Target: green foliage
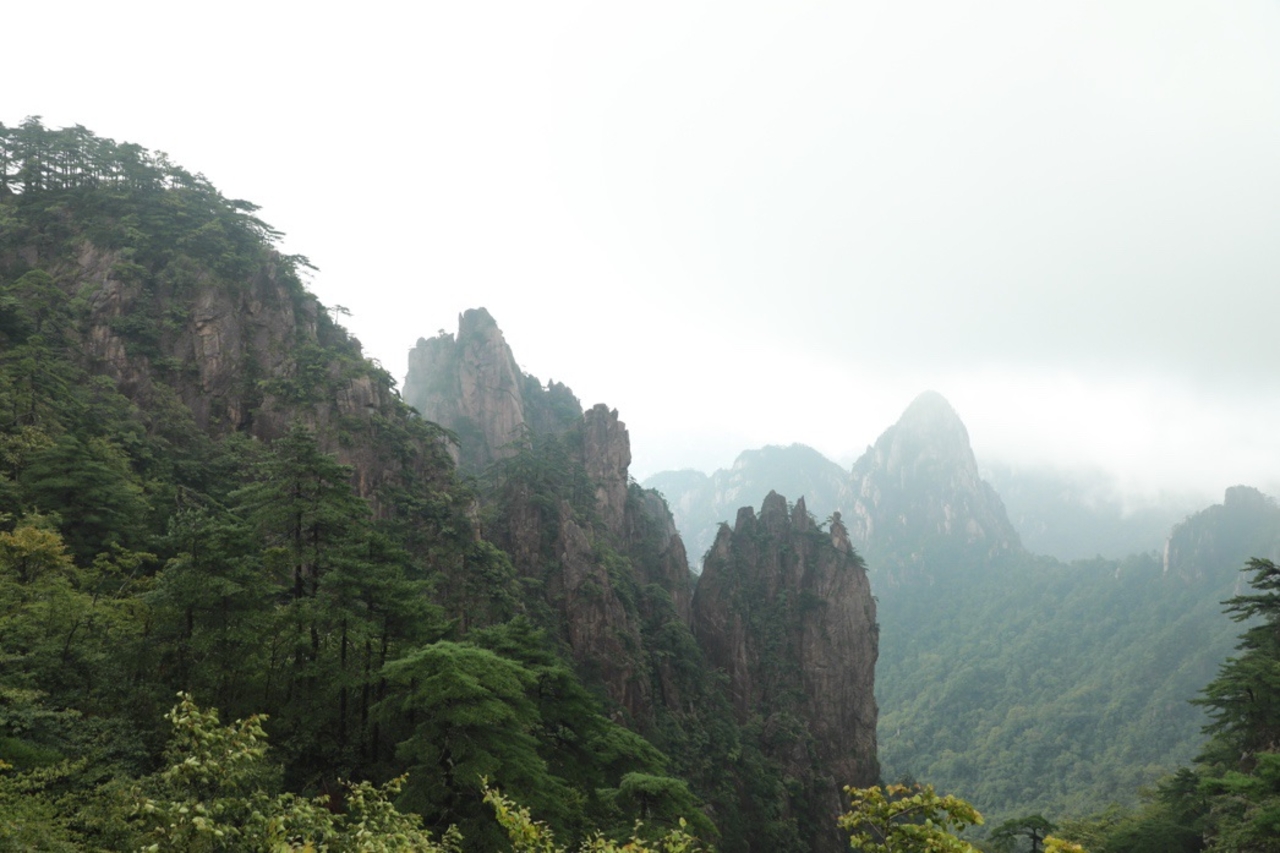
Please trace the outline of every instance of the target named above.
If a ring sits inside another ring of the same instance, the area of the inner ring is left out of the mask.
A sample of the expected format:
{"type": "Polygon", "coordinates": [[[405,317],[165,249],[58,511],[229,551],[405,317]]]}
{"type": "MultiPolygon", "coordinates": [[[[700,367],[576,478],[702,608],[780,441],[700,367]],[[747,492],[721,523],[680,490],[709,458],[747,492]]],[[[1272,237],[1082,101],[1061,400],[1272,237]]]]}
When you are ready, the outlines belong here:
{"type": "Polygon", "coordinates": [[[58,852],[84,850],[81,836],[75,830],[67,816],[68,800],[57,793],[60,785],[76,771],[75,766],[65,762],[16,773],[12,766],[0,759],[0,850],[4,853],[35,850],[58,852]]]}
{"type": "Polygon", "coordinates": [[[527,693],[537,710],[537,722],[534,732],[550,771],[571,783],[576,789],[588,792],[589,803],[597,789],[611,787],[626,773],[637,770],[656,772],[665,768],[668,759],[645,739],[605,717],[598,698],[588,691],[565,661],[557,655],[545,632],[536,628],[526,617],[518,617],[506,623],[475,631],[467,639],[523,666],[532,676],[527,693]]]}
{"type": "Polygon", "coordinates": [[[1045,853],[1087,853],[1084,847],[1069,840],[1052,836],[1047,836],[1044,840],[1044,847],[1045,853]]]}
{"type": "Polygon", "coordinates": [[[1263,853],[1280,850],[1280,688],[1280,567],[1270,561],[1254,558],[1246,566],[1254,592],[1235,596],[1226,602],[1226,610],[1234,620],[1252,622],[1240,638],[1239,655],[1227,661],[1197,701],[1208,707],[1212,722],[1205,729],[1213,737],[1201,757],[1201,791],[1209,796],[1208,834],[1210,851],[1256,851],[1263,853]]]}
{"type": "Polygon", "coordinates": [[[120,686],[115,677],[122,675],[120,650],[131,648],[141,630],[140,609],[136,596],[146,590],[147,582],[141,571],[152,555],[119,549],[98,554],[87,568],[76,565],[57,532],[47,528],[44,518],[26,517],[10,532],[0,532],[0,633],[6,638],[3,646],[6,674],[0,681],[15,686],[35,687],[56,693],[61,700],[92,707],[91,697],[114,693],[120,686]]]}
{"type": "Polygon", "coordinates": [[[610,792],[615,805],[627,813],[638,815],[638,821],[633,837],[642,835],[641,825],[651,829],[645,836],[650,837],[654,829],[667,833],[691,828],[694,834],[703,839],[710,839],[716,837],[716,829],[701,810],[699,803],[685,781],[670,777],[632,772],[623,776],[616,792],[610,792]]]}
{"type": "MultiPolygon", "coordinates": [[[[534,820],[527,808],[517,804],[486,784],[484,788],[485,801],[494,809],[498,823],[506,833],[514,853],[565,853],[568,849],[557,844],[552,829],[545,824],[534,820]]],[[[599,835],[586,839],[577,849],[583,853],[692,853],[703,849],[697,838],[685,832],[685,821],[680,821],[677,828],[667,830],[656,838],[645,840],[639,836],[643,826],[638,823],[630,840],[621,843],[607,839],[599,835]]]]}
{"type": "Polygon", "coordinates": [[[1009,853],[1026,849],[1034,853],[1040,853],[1047,837],[1058,827],[1040,815],[1029,815],[1008,820],[993,829],[989,837],[997,849],[1009,853]]]}
{"type": "Polygon", "coordinates": [[[863,789],[849,788],[844,789],[850,800],[850,809],[840,816],[838,825],[849,832],[852,849],[866,853],[976,853],[976,849],[953,833],[983,822],[982,816],[965,801],[950,795],[940,796],[929,786],[888,785],[882,788],[878,786],[863,789]]]}
{"type": "Polygon", "coordinates": [[[225,851],[262,851],[268,853],[291,850],[363,851],[424,851],[434,853],[457,849],[457,835],[449,833],[439,843],[421,829],[418,818],[395,811],[389,800],[399,791],[400,779],[380,789],[364,782],[345,786],[341,813],[334,812],[325,796],[308,799],[289,794],[272,794],[274,769],[266,762],[266,741],[260,717],[251,717],[226,726],[219,725],[217,712],[198,708],[185,693],[167,717],[175,730],[168,749],[169,767],[141,785],[144,795],[136,807],[137,821],[150,844],[142,850],[225,851]]]}
{"type": "Polygon", "coordinates": [[[1205,729],[1212,736],[1193,769],[1184,768],[1164,780],[1139,810],[1105,813],[1091,820],[1066,825],[1066,833],[1103,853],[1146,853],[1155,851],[1229,853],[1265,853],[1280,850],[1280,754],[1275,747],[1277,716],[1275,672],[1280,663],[1280,647],[1275,640],[1280,619],[1280,568],[1270,561],[1253,558],[1247,564],[1253,592],[1233,597],[1225,603],[1233,619],[1249,623],[1238,645],[1241,654],[1227,661],[1195,702],[1209,709],[1210,722],[1205,729]]]}
{"type": "Polygon", "coordinates": [[[109,440],[95,438],[84,442],[70,435],[62,435],[50,446],[30,454],[18,480],[33,507],[45,513],[57,513],[63,520],[62,529],[69,546],[79,560],[87,562],[98,552],[117,544],[136,544],[137,533],[147,513],[140,486],[131,472],[127,456],[109,440]]]}
{"type": "Polygon", "coordinates": [[[1017,560],[960,578],[951,577],[944,563],[927,591],[913,584],[879,588],[880,658],[877,664],[880,756],[886,774],[895,779],[907,774],[962,791],[996,823],[1031,811],[1053,819],[1096,812],[1112,802],[1134,804],[1139,787],[1150,785],[1194,758],[1203,743],[1204,711],[1186,703],[1208,680],[1230,647],[1233,632],[1216,605],[1235,584],[1234,570],[1211,572],[1190,581],[1165,575],[1159,558],[1139,555],[1118,564],[1100,559],[1067,565],[1044,559],[1017,560]]]}
{"type": "Polygon", "coordinates": [[[1211,720],[1205,731],[1215,737],[1214,751],[1249,756],[1261,750],[1273,750],[1280,744],[1280,639],[1280,569],[1270,561],[1254,558],[1244,568],[1253,574],[1251,584],[1255,592],[1230,598],[1226,610],[1234,621],[1256,623],[1246,629],[1236,648],[1242,653],[1227,662],[1195,703],[1208,707],[1211,720]]]}
{"type": "Polygon", "coordinates": [[[539,721],[535,704],[527,696],[536,676],[517,663],[470,644],[440,641],[388,664],[383,672],[396,690],[382,708],[389,721],[397,717],[410,725],[396,752],[408,764],[411,776],[401,803],[423,815],[432,827],[455,822],[473,843],[492,845],[492,827],[481,809],[482,779],[492,777],[560,822],[569,818],[574,795],[562,782],[550,774],[533,733],[539,721]]]}
{"type": "Polygon", "coordinates": [[[1210,795],[1211,851],[1250,851],[1254,853],[1273,853],[1280,850],[1280,752],[1258,752],[1248,764],[1247,770],[1228,770],[1220,776],[1206,778],[1202,785],[1210,795]]]}

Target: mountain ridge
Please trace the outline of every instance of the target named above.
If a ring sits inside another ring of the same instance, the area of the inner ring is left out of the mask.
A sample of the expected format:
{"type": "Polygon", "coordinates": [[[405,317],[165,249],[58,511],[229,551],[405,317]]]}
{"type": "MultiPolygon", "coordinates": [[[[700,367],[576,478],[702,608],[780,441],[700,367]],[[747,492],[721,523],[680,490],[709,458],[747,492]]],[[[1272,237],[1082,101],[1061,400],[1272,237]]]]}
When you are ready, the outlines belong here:
{"type": "Polygon", "coordinates": [[[834,852],[845,843],[831,827],[840,811],[839,784],[870,785],[876,780],[874,669],[877,629],[866,572],[837,516],[826,531],[812,520],[802,498],[792,510],[776,492],[766,498],[757,528],[752,508],[739,505],[739,531],[723,531],[717,543],[717,569],[694,581],[681,539],[662,495],[629,482],[630,438],[617,410],[600,403],[585,411],[572,398],[556,411],[579,415],[539,423],[529,415],[554,392],[520,370],[489,312],[474,308],[460,316],[458,333],[421,341],[411,355],[405,393],[427,419],[438,419],[463,463],[474,465],[488,505],[484,534],[510,554],[517,573],[542,594],[540,602],[589,683],[599,683],[637,728],[674,753],[684,753],[683,738],[661,739],[663,729],[688,728],[702,713],[722,713],[735,719],[740,739],[763,763],[750,780],[728,767],[738,791],[719,800],[718,807],[737,810],[756,831],[734,839],[740,849],[769,850],[803,846],[834,852]],[[753,605],[747,590],[770,590],[776,606],[753,605]],[[777,820],[759,827],[757,811],[780,809],[777,820]],[[696,647],[697,657],[671,655],[672,644],[696,647]]]}

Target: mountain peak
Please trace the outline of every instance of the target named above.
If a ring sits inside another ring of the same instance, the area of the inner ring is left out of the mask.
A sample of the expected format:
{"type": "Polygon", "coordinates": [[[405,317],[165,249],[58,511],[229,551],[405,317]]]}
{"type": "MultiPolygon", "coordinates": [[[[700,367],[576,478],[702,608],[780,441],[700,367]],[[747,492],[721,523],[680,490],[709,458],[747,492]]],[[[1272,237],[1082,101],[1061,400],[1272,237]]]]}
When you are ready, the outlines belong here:
{"type": "Polygon", "coordinates": [[[524,378],[495,320],[484,308],[468,310],[459,315],[457,336],[443,332],[428,340],[421,340],[409,354],[408,369],[403,393],[404,399],[427,419],[441,424],[459,435],[459,445],[450,449],[462,469],[474,474],[496,460],[515,454],[524,439],[525,411],[524,378]]]}
{"type": "Polygon", "coordinates": [[[484,306],[466,310],[460,314],[458,319],[460,339],[472,334],[498,328],[496,321],[484,306]]]}
{"type": "Polygon", "coordinates": [[[1273,499],[1253,487],[1237,485],[1227,488],[1222,503],[1211,506],[1189,517],[1174,527],[1165,543],[1163,559],[1165,573],[1176,575],[1188,580],[1238,575],[1239,568],[1250,558],[1280,559],[1280,508],[1273,499]]]}
{"type": "Polygon", "coordinates": [[[948,401],[938,392],[928,391],[916,397],[900,417],[855,464],[852,471],[856,501],[849,529],[854,541],[866,548],[874,566],[879,555],[910,554],[916,563],[941,563],[943,554],[948,562],[981,560],[1021,547],[998,495],[981,479],[965,426],[948,401]]]}
{"type": "Polygon", "coordinates": [[[909,422],[916,423],[936,423],[957,424],[964,428],[959,417],[951,405],[941,393],[931,390],[927,390],[918,395],[908,406],[899,419],[899,423],[909,422]]]}
{"type": "Polygon", "coordinates": [[[895,425],[897,432],[944,446],[949,454],[972,457],[968,432],[962,420],[950,403],[937,391],[926,391],[915,398],[904,411],[895,425]]]}

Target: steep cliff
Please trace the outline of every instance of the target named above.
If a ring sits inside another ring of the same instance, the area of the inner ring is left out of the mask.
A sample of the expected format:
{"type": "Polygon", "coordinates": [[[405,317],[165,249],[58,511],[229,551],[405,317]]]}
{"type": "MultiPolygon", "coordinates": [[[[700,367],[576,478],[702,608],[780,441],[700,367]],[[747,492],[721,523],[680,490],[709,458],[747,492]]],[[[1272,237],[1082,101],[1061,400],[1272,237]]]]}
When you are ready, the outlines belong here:
{"type": "MultiPolygon", "coordinates": [[[[475,789],[477,766],[572,839],[592,827],[626,835],[639,815],[660,824],[684,815],[705,839],[715,836],[701,805],[722,825],[721,850],[804,850],[818,820],[830,827],[826,786],[851,780],[801,777],[816,798],[796,789],[789,769],[844,774],[866,770],[844,762],[844,740],[873,742],[871,723],[839,716],[844,622],[822,596],[843,594],[822,567],[848,538],[815,531],[802,507],[793,524],[817,575],[796,588],[808,613],[795,641],[807,664],[788,667],[794,691],[761,670],[768,724],[753,710],[741,722],[692,634],[693,592],[684,546],[661,497],[629,481],[630,437],[617,411],[598,405],[585,412],[567,388],[523,374],[487,312],[463,314],[458,335],[421,343],[415,374],[431,392],[416,402],[453,432],[416,415],[300,282],[305,258],[280,255],[248,202],[230,200],[162,156],[74,131],[47,133],[32,119],[15,138],[0,130],[0,232],[0,535],[33,537],[57,559],[57,573],[0,572],[10,604],[27,598],[26,583],[50,581],[65,593],[55,613],[8,614],[16,639],[2,681],[23,685],[21,703],[80,709],[110,725],[81,738],[50,737],[72,759],[89,740],[119,733],[121,764],[153,767],[161,743],[154,726],[178,689],[206,696],[230,717],[265,712],[290,792],[332,791],[336,778],[390,778],[413,770],[403,797],[433,825],[466,825],[470,850],[501,844],[475,789]],[[474,482],[460,481],[446,449],[452,441],[473,467],[474,482]]],[[[0,721],[5,750],[30,738],[0,721]]],[[[769,642],[752,626],[740,639],[755,653],[769,642]]]]}
{"type": "Polygon", "coordinates": [[[522,372],[493,317],[483,308],[469,309],[460,315],[457,335],[443,332],[430,339],[421,339],[410,352],[403,393],[405,401],[419,411],[426,420],[443,424],[458,437],[451,450],[463,471],[477,474],[495,461],[509,458],[528,445],[532,435],[562,432],[583,416],[581,406],[568,387],[553,382],[544,387],[537,379],[522,372]]]}
{"type": "Polygon", "coordinates": [[[104,379],[133,406],[150,432],[171,431],[187,422],[213,440],[239,433],[271,442],[297,423],[312,429],[324,448],[352,467],[358,493],[374,500],[412,467],[420,474],[438,468],[439,455],[422,427],[412,427],[413,437],[390,425],[407,424],[407,410],[396,394],[389,374],[362,358],[360,347],[303,286],[300,275],[308,264],[305,258],[280,254],[273,244],[279,235],[255,217],[252,203],[226,199],[204,179],[140,148],[93,137],[81,128],[74,134],[47,131],[31,121],[21,131],[18,157],[39,159],[56,147],[65,161],[56,178],[29,161],[19,191],[6,198],[5,227],[0,233],[0,281],[8,281],[22,314],[39,315],[46,328],[27,340],[33,353],[52,346],[42,360],[66,359],[88,375],[104,379]],[[413,452],[392,445],[413,443],[413,452]]]}
{"type": "MultiPolygon", "coordinates": [[[[790,511],[784,498],[772,491],[765,499],[758,517],[749,506],[739,510],[734,527],[723,526],[705,561],[693,603],[695,632],[710,664],[727,674],[730,699],[741,724],[757,718],[763,727],[769,757],[782,763],[786,774],[804,786],[804,794],[791,802],[791,808],[805,811],[820,826],[830,826],[840,807],[839,785],[872,785],[878,778],[875,735],[877,711],[872,687],[878,646],[876,609],[863,563],[854,550],[838,515],[826,530],[814,522],[801,498],[790,511]]],[[[839,849],[843,846],[836,832],[814,834],[814,849],[839,849]]]]}
{"type": "Polygon", "coordinates": [[[849,525],[851,540],[862,548],[876,571],[892,583],[905,571],[930,573],[948,566],[977,565],[998,556],[1021,552],[1020,541],[996,492],[982,479],[963,423],[947,401],[936,392],[924,392],[909,405],[897,423],[885,431],[852,468],[854,499],[849,525]]]}
{"type": "Polygon", "coordinates": [[[483,534],[509,554],[519,575],[542,595],[536,605],[582,671],[642,728],[654,722],[654,679],[667,684],[660,692],[667,698],[680,693],[662,672],[662,662],[650,662],[644,635],[674,621],[673,630],[688,630],[692,586],[684,549],[661,497],[629,485],[630,437],[617,412],[600,403],[585,411],[567,386],[540,381],[522,372],[495,321],[483,308],[461,314],[458,332],[420,341],[410,355],[405,399],[456,436],[455,452],[463,468],[481,476],[488,511],[484,515],[483,534]]]}
{"type": "MultiPolygon", "coordinates": [[[[481,513],[485,536],[506,551],[529,592],[524,607],[551,628],[589,682],[598,685],[631,724],[652,736],[716,808],[726,850],[835,850],[840,846],[833,820],[839,809],[839,785],[872,783],[877,779],[874,682],[878,629],[866,573],[837,514],[827,530],[812,520],[802,498],[793,510],[771,493],[758,519],[748,507],[740,512],[736,529],[722,528],[695,591],[684,546],[663,497],[629,482],[630,437],[617,411],[600,404],[583,411],[572,396],[522,374],[487,311],[464,312],[458,333],[420,342],[411,360],[405,395],[458,439],[460,457],[477,466],[485,506],[481,513]]],[[[787,460],[807,447],[764,455],[765,468],[795,474],[787,460]]]]}

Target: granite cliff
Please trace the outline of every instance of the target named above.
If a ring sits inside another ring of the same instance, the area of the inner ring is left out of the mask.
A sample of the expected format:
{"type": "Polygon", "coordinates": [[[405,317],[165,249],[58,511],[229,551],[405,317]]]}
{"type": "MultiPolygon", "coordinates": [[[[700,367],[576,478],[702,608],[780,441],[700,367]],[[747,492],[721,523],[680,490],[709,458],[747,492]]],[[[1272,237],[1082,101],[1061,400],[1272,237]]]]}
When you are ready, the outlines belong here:
{"type": "MultiPolygon", "coordinates": [[[[739,509],[734,526],[723,525],[705,561],[694,599],[694,630],[710,665],[726,674],[733,709],[742,725],[755,718],[768,734],[769,753],[804,791],[788,805],[803,812],[813,826],[832,826],[841,809],[840,785],[867,786],[878,780],[875,732],[877,710],[872,685],[878,649],[878,626],[865,566],[854,550],[838,513],[827,530],[813,521],[802,498],[790,509],[785,498],[772,491],[764,500],[758,517],[750,506],[739,509]]],[[[815,849],[839,850],[848,844],[835,832],[815,834],[815,849]]]]}
{"type": "MultiPolygon", "coordinates": [[[[224,199],[206,180],[136,146],[95,138],[82,128],[46,133],[33,118],[16,136],[0,125],[0,241],[0,535],[19,532],[59,555],[58,574],[8,573],[8,602],[24,601],[23,584],[50,581],[68,594],[54,621],[22,608],[12,678],[25,708],[85,709],[110,725],[72,737],[42,732],[70,759],[99,734],[122,733],[122,753],[85,776],[156,765],[164,735],[155,725],[178,689],[205,696],[228,716],[269,715],[282,789],[296,795],[335,790],[337,778],[408,778],[402,800],[434,826],[463,825],[471,849],[499,849],[502,839],[474,786],[484,772],[575,843],[594,828],[625,838],[638,818],[660,825],[678,817],[726,851],[826,849],[833,810],[826,793],[838,783],[867,780],[874,764],[874,607],[843,530],[821,531],[801,507],[784,522],[804,569],[779,552],[739,548],[722,588],[734,589],[734,572],[762,586],[765,602],[732,601],[748,629],[725,639],[711,623],[701,634],[711,649],[747,662],[761,706],[741,713],[693,635],[693,585],[684,548],[662,498],[631,483],[629,435],[617,412],[601,404],[585,410],[566,388],[521,373],[493,320],[483,310],[462,315],[458,334],[423,344],[409,389],[417,406],[449,427],[418,416],[302,284],[303,257],[282,255],[251,202],[224,199]],[[775,628],[791,638],[782,658],[769,641],[775,628]],[[131,579],[101,587],[88,571],[131,579]],[[450,445],[471,477],[457,477],[450,445]]],[[[30,736],[0,722],[7,757],[30,736]]],[[[703,611],[723,609],[710,586],[703,611]]],[[[775,527],[772,500],[761,518],[775,527]]]]}
{"type": "Polygon", "coordinates": [[[420,339],[410,353],[402,397],[426,419],[446,426],[457,436],[450,449],[463,472],[477,474],[496,461],[512,457],[529,444],[531,436],[564,432],[583,415],[580,403],[566,386],[550,381],[545,387],[535,378],[522,372],[494,319],[484,308],[470,309],[459,316],[457,334],[442,332],[434,338],[420,339]]]}
{"type": "Polygon", "coordinates": [[[382,491],[410,476],[439,470],[437,444],[401,435],[397,426],[408,413],[388,374],[362,357],[361,348],[300,283],[297,260],[249,240],[232,262],[193,240],[216,224],[229,234],[243,225],[218,221],[231,216],[220,197],[187,213],[189,229],[172,237],[184,250],[136,248],[88,215],[78,221],[70,208],[57,228],[65,239],[53,240],[41,229],[7,235],[9,248],[0,252],[0,276],[16,277],[29,305],[50,300],[66,322],[54,340],[89,373],[106,379],[137,407],[149,430],[165,430],[186,422],[213,438],[239,432],[269,442],[299,423],[313,430],[322,448],[352,468],[356,492],[378,505],[382,491]],[[412,454],[391,446],[403,437],[416,447],[412,454]]]}
{"type": "Polygon", "coordinates": [[[599,682],[612,700],[643,728],[654,720],[654,678],[661,679],[661,666],[651,667],[645,652],[644,625],[660,609],[687,631],[692,591],[684,546],[661,499],[629,484],[630,438],[617,412],[600,403],[585,411],[570,389],[558,383],[543,384],[521,371],[493,317],[482,307],[461,314],[458,332],[420,341],[410,354],[405,389],[407,402],[452,433],[452,451],[463,469],[482,476],[492,510],[484,518],[483,535],[507,552],[521,578],[543,592],[541,605],[549,609],[562,641],[583,672],[599,682]]]}

